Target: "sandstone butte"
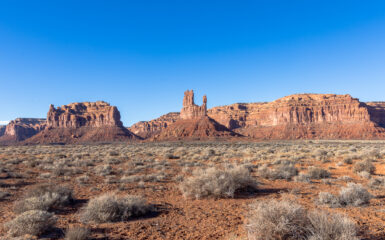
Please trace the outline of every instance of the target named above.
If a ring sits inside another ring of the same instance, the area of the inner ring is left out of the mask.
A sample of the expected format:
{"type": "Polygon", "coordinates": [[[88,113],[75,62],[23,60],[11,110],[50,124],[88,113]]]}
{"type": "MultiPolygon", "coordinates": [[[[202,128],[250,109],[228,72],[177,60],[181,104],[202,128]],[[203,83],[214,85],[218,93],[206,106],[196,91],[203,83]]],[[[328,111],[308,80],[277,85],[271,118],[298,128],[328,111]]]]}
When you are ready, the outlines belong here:
{"type": "Polygon", "coordinates": [[[5,143],[11,143],[25,140],[26,139],[31,137],[41,131],[46,127],[46,121],[45,119],[33,118],[16,118],[16,119],[9,122],[8,125],[0,127],[0,142],[5,143]]]}
{"type": "Polygon", "coordinates": [[[183,106],[177,120],[171,124],[167,124],[158,134],[154,135],[151,140],[155,141],[176,140],[197,140],[223,138],[229,138],[241,135],[235,133],[208,116],[207,115],[207,97],[203,95],[203,103],[200,107],[194,103],[194,94],[193,90],[184,92],[183,106]]]}
{"type": "Polygon", "coordinates": [[[56,108],[51,104],[46,119],[26,118],[18,118],[12,121],[6,126],[0,126],[0,144],[20,142],[27,143],[71,143],[136,140],[141,138],[155,141],[170,140],[224,138],[244,136],[245,139],[267,140],[276,139],[385,139],[385,102],[362,102],[348,95],[324,94],[297,94],[284,97],[271,102],[259,103],[239,103],[207,109],[207,97],[203,96],[203,103],[200,107],[194,103],[194,94],[192,90],[185,92],[181,112],[172,112],[150,121],[141,121],[126,129],[120,120],[120,114],[117,108],[101,101],[95,102],[74,103],[56,108]]]}
{"type": "Polygon", "coordinates": [[[123,141],[137,139],[138,137],[131,133],[128,129],[124,128],[122,123],[120,120],[120,113],[116,106],[111,106],[107,103],[102,101],[92,102],[73,103],[56,108],[52,105],[51,105],[47,114],[46,127],[45,129],[32,137],[26,140],[25,143],[75,143],[113,141],[123,141]]]}
{"type": "MultiPolygon", "coordinates": [[[[385,139],[385,102],[372,102],[364,103],[349,95],[323,94],[296,94],[281,98],[271,102],[263,103],[238,103],[230,105],[215,107],[206,111],[208,117],[230,130],[252,139],[266,140],[277,139],[385,139]]],[[[202,114],[202,108],[194,104],[192,99],[193,106],[185,106],[186,104],[190,105],[191,97],[185,98],[193,91],[188,91],[183,101],[184,105],[179,116],[175,113],[147,122],[140,122],[134,125],[129,129],[136,134],[147,137],[152,135],[157,136],[178,121],[187,117],[202,114]]],[[[204,107],[207,102],[207,98],[204,98],[204,107]]],[[[154,140],[161,140],[155,137],[154,140]]]]}

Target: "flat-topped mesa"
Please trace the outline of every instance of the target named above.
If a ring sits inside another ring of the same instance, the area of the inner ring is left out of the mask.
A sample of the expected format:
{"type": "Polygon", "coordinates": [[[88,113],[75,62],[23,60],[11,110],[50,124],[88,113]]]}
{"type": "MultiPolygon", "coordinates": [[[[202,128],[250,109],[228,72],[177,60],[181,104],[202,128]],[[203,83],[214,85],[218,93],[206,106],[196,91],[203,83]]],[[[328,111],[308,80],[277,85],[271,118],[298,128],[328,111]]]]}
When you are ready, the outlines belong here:
{"type": "Polygon", "coordinates": [[[207,98],[205,94],[203,97],[203,103],[200,107],[194,103],[194,94],[193,90],[188,90],[184,92],[183,104],[183,108],[181,109],[180,116],[181,119],[192,119],[199,118],[207,116],[207,98]]]}
{"type": "Polygon", "coordinates": [[[275,126],[291,124],[299,124],[304,125],[308,124],[341,123],[365,123],[370,122],[371,118],[368,112],[367,106],[363,103],[347,94],[346,95],[326,94],[296,94],[281,98],[271,102],[265,103],[249,103],[235,104],[213,108],[208,110],[208,115],[222,124],[232,129],[250,126],[275,126]]]}
{"type": "Polygon", "coordinates": [[[261,122],[264,125],[272,125],[274,126],[284,124],[301,124],[335,122],[344,123],[349,123],[370,122],[370,116],[364,103],[362,103],[356,98],[351,97],[349,94],[344,95],[328,94],[295,94],[278,99],[268,104],[267,107],[271,109],[270,113],[270,117],[261,122]]]}
{"type": "Polygon", "coordinates": [[[120,114],[117,107],[113,106],[103,101],[99,101],[95,102],[91,102],[73,103],[56,108],[51,104],[47,116],[47,126],[50,128],[68,128],[91,127],[95,127],[114,126],[123,127],[122,123],[120,120],[120,114]]]}

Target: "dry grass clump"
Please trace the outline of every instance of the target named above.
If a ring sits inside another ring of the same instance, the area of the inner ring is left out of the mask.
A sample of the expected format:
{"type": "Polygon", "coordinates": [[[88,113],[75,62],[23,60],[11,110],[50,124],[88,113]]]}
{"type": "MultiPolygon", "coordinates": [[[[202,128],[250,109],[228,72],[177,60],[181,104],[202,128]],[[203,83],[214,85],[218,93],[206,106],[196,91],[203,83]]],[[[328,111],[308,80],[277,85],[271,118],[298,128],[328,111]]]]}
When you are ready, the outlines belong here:
{"type": "Polygon", "coordinates": [[[103,223],[108,222],[125,221],[135,217],[143,216],[154,210],[152,205],[148,204],[145,200],[140,197],[136,196],[127,195],[123,197],[119,197],[114,194],[108,193],[95,198],[90,200],[80,213],[80,220],[85,223],[90,222],[103,223]]]}
{"type": "Polygon", "coordinates": [[[32,210],[24,212],[5,224],[5,227],[9,235],[14,237],[21,236],[27,234],[35,236],[39,236],[48,230],[53,227],[56,222],[56,217],[51,213],[45,211],[37,210],[32,210]]]}
{"type": "Polygon", "coordinates": [[[371,198],[373,197],[362,185],[353,183],[349,183],[346,185],[348,186],[341,189],[338,196],[334,195],[330,193],[324,192],[319,193],[317,203],[329,205],[329,207],[333,207],[354,206],[359,206],[364,205],[369,203],[371,198]]]}
{"type": "Polygon", "coordinates": [[[248,215],[246,227],[248,234],[248,239],[253,240],[262,239],[267,240],[286,239],[288,240],[293,239],[330,240],[353,240],[357,239],[357,233],[355,224],[350,220],[343,216],[322,211],[317,211],[309,212],[300,205],[291,201],[284,200],[280,201],[274,200],[264,200],[266,201],[257,202],[251,205],[251,209],[248,215]]]}
{"type": "Polygon", "coordinates": [[[70,204],[74,202],[73,193],[70,188],[63,186],[52,185],[48,184],[43,184],[45,185],[40,185],[35,187],[31,189],[26,192],[21,200],[15,202],[14,206],[14,210],[16,213],[20,213],[31,210],[42,210],[47,211],[54,207],[58,207],[70,204]]]}
{"type": "Polygon", "coordinates": [[[366,172],[371,173],[369,174],[374,174],[376,169],[375,168],[375,167],[370,160],[363,160],[365,161],[360,161],[354,164],[353,170],[355,173],[366,172]]]}
{"type": "Polygon", "coordinates": [[[206,197],[234,197],[234,193],[238,190],[249,188],[255,190],[257,187],[257,182],[252,177],[248,169],[242,166],[235,167],[229,167],[222,169],[216,168],[214,167],[206,169],[199,169],[194,171],[192,176],[184,179],[180,184],[180,189],[183,194],[186,198],[198,199],[206,197]]]}
{"type": "Polygon", "coordinates": [[[80,227],[74,227],[67,229],[64,240],[85,240],[89,239],[90,234],[90,230],[88,228],[80,227]]]}

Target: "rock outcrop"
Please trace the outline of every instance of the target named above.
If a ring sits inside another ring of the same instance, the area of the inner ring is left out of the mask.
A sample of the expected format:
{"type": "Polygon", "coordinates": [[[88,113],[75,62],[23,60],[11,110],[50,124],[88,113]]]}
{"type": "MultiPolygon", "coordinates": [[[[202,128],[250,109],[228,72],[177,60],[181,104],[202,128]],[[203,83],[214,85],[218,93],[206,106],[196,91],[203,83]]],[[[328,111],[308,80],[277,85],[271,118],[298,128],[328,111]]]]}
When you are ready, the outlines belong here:
{"type": "Polygon", "coordinates": [[[323,94],[295,94],[267,103],[236,104],[228,106],[218,107],[209,110],[207,114],[220,123],[244,135],[259,139],[359,139],[363,138],[367,139],[384,138],[384,130],[374,118],[371,114],[374,110],[370,110],[368,105],[349,95],[323,94]]]}
{"type": "Polygon", "coordinates": [[[102,101],[97,102],[91,102],[73,103],[56,108],[52,105],[51,105],[47,114],[47,128],[35,136],[25,141],[27,143],[71,143],[94,142],[101,142],[122,141],[134,139],[138,137],[125,128],[120,120],[120,114],[118,110],[115,106],[111,106],[107,103],[102,101]]]}
{"type": "Polygon", "coordinates": [[[170,125],[177,121],[180,117],[180,116],[179,112],[172,112],[150,121],[141,121],[137,123],[136,123],[129,128],[127,129],[129,130],[134,133],[134,134],[143,138],[148,138],[158,133],[169,126],[170,125]]]}
{"type": "Polygon", "coordinates": [[[194,103],[194,95],[193,90],[184,92],[183,106],[180,114],[180,118],[173,123],[167,126],[162,128],[160,132],[154,136],[152,140],[162,141],[169,140],[199,140],[221,138],[228,138],[236,136],[240,136],[240,134],[235,133],[224,126],[220,124],[213,119],[207,116],[207,99],[205,95],[203,98],[203,102],[202,106],[199,106],[194,103]]]}
{"type": "Polygon", "coordinates": [[[4,133],[2,137],[0,137],[0,142],[3,143],[8,143],[19,142],[29,138],[35,135],[46,128],[46,119],[34,118],[15,118],[17,119],[11,121],[5,126],[4,133]]]}
{"type": "Polygon", "coordinates": [[[186,90],[184,94],[183,102],[183,106],[180,113],[180,118],[183,119],[189,119],[200,118],[204,116],[207,116],[207,98],[205,94],[203,97],[203,103],[200,107],[194,103],[194,94],[193,90],[186,90]]]}
{"type": "MultiPolygon", "coordinates": [[[[255,139],[385,139],[385,102],[375,102],[365,103],[348,95],[326,94],[296,94],[281,98],[271,102],[257,103],[240,103],[224,106],[215,107],[207,110],[207,116],[228,129],[248,137],[255,139]]],[[[191,101],[192,92],[188,91],[185,93],[184,104],[181,113],[184,112],[185,118],[195,119],[199,112],[203,112],[202,107],[195,105],[193,99],[191,101]]],[[[144,128],[141,134],[146,135],[144,128]]],[[[172,125],[169,125],[163,128],[166,129],[172,125]]],[[[177,133],[180,130],[172,130],[177,133]]],[[[150,129],[148,134],[151,135],[150,129]]]]}
{"type": "Polygon", "coordinates": [[[59,107],[55,108],[54,105],[50,105],[49,111],[47,115],[47,128],[77,128],[86,126],[87,127],[98,127],[115,126],[119,127],[123,126],[120,120],[120,113],[116,106],[111,106],[107,103],[102,101],[96,101],[98,102],[93,102],[73,103],[59,107]]]}

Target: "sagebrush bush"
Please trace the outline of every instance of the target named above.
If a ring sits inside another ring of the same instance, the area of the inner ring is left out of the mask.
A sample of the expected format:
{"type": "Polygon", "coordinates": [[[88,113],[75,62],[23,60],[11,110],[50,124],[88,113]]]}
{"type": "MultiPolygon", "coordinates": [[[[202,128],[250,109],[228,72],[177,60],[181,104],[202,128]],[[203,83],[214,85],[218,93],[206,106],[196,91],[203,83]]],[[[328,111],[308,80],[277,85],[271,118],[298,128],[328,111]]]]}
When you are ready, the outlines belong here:
{"type": "Polygon", "coordinates": [[[258,169],[258,175],[264,178],[273,180],[278,179],[284,179],[289,180],[294,176],[298,175],[298,170],[294,165],[288,164],[282,164],[272,169],[265,166],[262,167],[258,169]]]}
{"type": "Polygon", "coordinates": [[[321,179],[330,177],[330,172],[324,169],[317,167],[312,166],[308,168],[308,173],[307,173],[310,177],[312,179],[321,179]]]}
{"type": "Polygon", "coordinates": [[[31,210],[42,210],[46,211],[54,207],[58,207],[70,204],[74,202],[73,194],[72,190],[68,187],[56,185],[45,184],[43,185],[39,185],[35,187],[30,189],[26,192],[21,200],[15,202],[14,206],[14,210],[16,213],[20,213],[31,210]]]}
{"type": "Polygon", "coordinates": [[[329,193],[323,192],[319,193],[317,203],[329,205],[331,207],[338,207],[351,205],[352,206],[359,206],[363,205],[368,204],[370,200],[373,196],[361,185],[360,184],[348,183],[347,186],[341,189],[338,196],[329,193]]]}
{"type": "Polygon", "coordinates": [[[349,183],[348,182],[347,187],[342,188],[339,194],[340,201],[342,205],[346,205],[359,206],[361,205],[368,204],[370,200],[373,196],[369,193],[367,189],[366,189],[360,184],[349,183]]]}
{"type": "Polygon", "coordinates": [[[309,222],[307,228],[308,235],[307,239],[312,240],[358,240],[357,233],[357,229],[356,225],[353,221],[346,217],[339,214],[334,214],[324,211],[313,211],[307,214],[307,218],[309,222]]]}
{"type": "Polygon", "coordinates": [[[186,178],[181,182],[179,186],[182,193],[187,198],[199,199],[205,197],[233,197],[235,192],[238,190],[249,188],[256,189],[257,187],[257,182],[252,177],[248,169],[242,166],[237,166],[237,167],[221,169],[213,167],[212,168],[195,170],[192,176],[186,178]]]}
{"type": "Polygon", "coordinates": [[[356,173],[363,172],[367,172],[371,174],[374,174],[376,169],[372,162],[369,160],[363,160],[365,161],[360,161],[355,163],[353,169],[354,172],[356,173]]]}
{"type": "Polygon", "coordinates": [[[315,211],[309,212],[300,205],[292,201],[282,200],[283,201],[271,200],[266,200],[252,204],[247,218],[246,227],[248,234],[248,239],[253,240],[261,240],[259,239],[270,240],[282,239],[289,240],[305,239],[314,240],[354,240],[358,239],[357,235],[356,226],[351,220],[338,214],[333,214],[323,211],[315,211]]]}
{"type": "Polygon", "coordinates": [[[48,230],[53,227],[56,222],[56,217],[51,213],[45,211],[37,210],[30,210],[23,213],[17,216],[12,220],[6,223],[5,226],[10,236],[21,236],[27,234],[31,235],[38,236],[42,234],[48,230]]]}
{"type": "Polygon", "coordinates": [[[85,240],[89,239],[90,234],[90,230],[88,228],[80,227],[72,227],[68,229],[67,230],[65,236],[65,240],[85,240]]]}
{"type": "Polygon", "coordinates": [[[303,207],[290,201],[284,201],[271,200],[267,201],[263,201],[257,202],[251,205],[247,220],[246,229],[247,227],[248,236],[250,240],[257,240],[262,239],[266,240],[285,239],[302,239],[306,232],[306,227],[307,223],[306,218],[306,212],[303,207]]]}
{"type": "Polygon", "coordinates": [[[85,207],[81,210],[80,215],[80,220],[85,223],[90,222],[102,223],[107,222],[125,221],[135,217],[143,216],[154,210],[153,206],[147,203],[147,201],[140,197],[136,196],[127,195],[123,197],[119,197],[114,194],[108,193],[90,200],[85,207]]]}

